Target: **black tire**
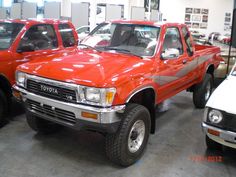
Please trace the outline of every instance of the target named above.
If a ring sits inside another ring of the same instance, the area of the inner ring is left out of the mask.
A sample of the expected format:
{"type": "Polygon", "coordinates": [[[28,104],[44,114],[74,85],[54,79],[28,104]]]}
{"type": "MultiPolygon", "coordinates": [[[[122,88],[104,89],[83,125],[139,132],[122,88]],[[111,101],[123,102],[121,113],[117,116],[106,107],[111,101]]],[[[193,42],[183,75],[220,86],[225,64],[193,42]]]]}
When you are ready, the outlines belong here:
{"type": "Polygon", "coordinates": [[[193,92],[193,102],[196,108],[204,108],[212,92],[213,84],[213,82],[212,75],[207,73],[204,78],[202,82],[196,85],[193,92]]]}
{"type": "Polygon", "coordinates": [[[222,150],[222,147],[224,147],[220,144],[216,142],[211,139],[206,135],[205,138],[206,145],[209,150],[222,150]]]}
{"type": "Polygon", "coordinates": [[[31,128],[35,131],[42,134],[51,134],[56,132],[60,130],[62,126],[46,120],[38,117],[32,114],[28,111],[26,111],[26,119],[29,126],[31,128]]]}
{"type": "Polygon", "coordinates": [[[6,115],[8,108],[8,103],[7,98],[4,92],[0,89],[0,126],[5,124],[6,122],[6,115]]]}
{"type": "Polygon", "coordinates": [[[123,166],[127,166],[131,165],[137,161],[142,155],[144,151],[147,144],[150,132],[151,121],[150,118],[150,114],[149,112],[144,106],[136,104],[128,104],[121,123],[119,128],[117,132],[113,134],[108,134],[106,137],[106,153],[109,159],[113,162],[119,165],[123,166]],[[138,142],[138,138],[140,134],[140,132],[131,131],[133,125],[138,125],[136,124],[140,123],[145,126],[144,135],[139,147],[135,152],[131,152],[130,148],[133,146],[131,146],[129,149],[128,145],[131,145],[128,141],[133,141],[137,140],[138,142]],[[135,138],[136,135],[136,140],[135,138]],[[134,138],[133,140],[131,139],[134,138]]]}

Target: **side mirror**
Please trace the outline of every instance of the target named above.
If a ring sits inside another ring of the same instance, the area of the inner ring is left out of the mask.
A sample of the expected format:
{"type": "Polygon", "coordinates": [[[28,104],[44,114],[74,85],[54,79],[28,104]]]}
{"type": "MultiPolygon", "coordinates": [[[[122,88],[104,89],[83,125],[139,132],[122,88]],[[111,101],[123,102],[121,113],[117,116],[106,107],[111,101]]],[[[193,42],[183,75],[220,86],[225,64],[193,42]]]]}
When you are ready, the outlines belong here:
{"type": "Polygon", "coordinates": [[[32,43],[28,43],[26,44],[22,44],[17,50],[18,53],[29,52],[35,51],[35,47],[32,43]]]}
{"type": "Polygon", "coordinates": [[[166,48],[164,52],[162,52],[161,57],[163,59],[165,59],[178,58],[180,54],[178,49],[172,48],[168,48],[167,50],[166,48]]]}

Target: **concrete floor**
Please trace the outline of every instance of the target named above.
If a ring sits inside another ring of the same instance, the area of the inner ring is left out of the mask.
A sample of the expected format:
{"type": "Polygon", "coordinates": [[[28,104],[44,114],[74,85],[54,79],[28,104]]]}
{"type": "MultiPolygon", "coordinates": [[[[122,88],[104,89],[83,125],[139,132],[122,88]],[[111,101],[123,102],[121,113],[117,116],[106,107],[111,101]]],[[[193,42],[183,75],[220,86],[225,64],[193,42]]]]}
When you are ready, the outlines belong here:
{"type": "Polygon", "coordinates": [[[203,114],[203,110],[195,109],[192,103],[192,94],[183,92],[169,100],[169,110],[163,113],[159,113],[157,117],[157,126],[158,130],[155,135],[151,135],[149,141],[147,149],[143,157],[135,164],[127,168],[122,168],[113,164],[106,158],[104,148],[104,137],[100,134],[89,132],[77,132],[69,129],[65,129],[57,134],[48,136],[38,135],[27,126],[21,106],[17,103],[14,103],[14,107],[11,118],[12,120],[0,130],[0,177],[85,177],[89,176],[104,177],[189,177],[233,177],[236,173],[236,150],[226,148],[223,152],[207,152],[204,140],[204,136],[201,130],[200,124],[203,114]],[[209,162],[204,158],[213,156],[222,158],[220,162],[209,162]]]}

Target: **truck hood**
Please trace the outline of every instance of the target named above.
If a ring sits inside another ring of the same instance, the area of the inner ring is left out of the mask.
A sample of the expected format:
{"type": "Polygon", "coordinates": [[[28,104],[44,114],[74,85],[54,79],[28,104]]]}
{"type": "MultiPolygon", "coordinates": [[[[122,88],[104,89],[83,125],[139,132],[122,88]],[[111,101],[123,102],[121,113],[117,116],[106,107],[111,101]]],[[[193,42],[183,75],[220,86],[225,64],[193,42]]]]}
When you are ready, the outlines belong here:
{"type": "Polygon", "coordinates": [[[235,92],[236,90],[236,76],[228,76],[228,78],[219,85],[213,93],[210,98],[206,106],[228,112],[229,113],[236,114],[235,104],[236,96],[235,92]]]}
{"type": "Polygon", "coordinates": [[[87,49],[79,50],[75,53],[67,56],[64,54],[59,55],[56,57],[46,57],[42,59],[36,59],[28,63],[19,66],[18,70],[31,74],[46,78],[72,83],[96,87],[108,87],[112,86],[116,82],[126,79],[128,81],[133,76],[138,74],[144,76],[145,72],[147,68],[151,70],[153,63],[151,59],[144,59],[135,56],[117,53],[107,52],[98,52],[87,49]],[[149,65],[145,68],[144,65],[149,65]]]}

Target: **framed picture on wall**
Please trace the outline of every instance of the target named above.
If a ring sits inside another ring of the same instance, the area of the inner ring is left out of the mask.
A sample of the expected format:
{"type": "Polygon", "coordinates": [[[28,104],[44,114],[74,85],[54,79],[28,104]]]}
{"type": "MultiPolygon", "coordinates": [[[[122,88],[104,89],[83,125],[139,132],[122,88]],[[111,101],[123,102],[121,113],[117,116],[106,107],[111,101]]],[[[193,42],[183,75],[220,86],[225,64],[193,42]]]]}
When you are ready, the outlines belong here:
{"type": "Polygon", "coordinates": [[[186,8],[185,13],[191,13],[189,14],[193,13],[193,8],[186,8]]]}
{"type": "Polygon", "coordinates": [[[226,18],[227,17],[231,17],[231,13],[225,13],[226,18]]]}
{"type": "Polygon", "coordinates": [[[203,15],[202,18],[202,22],[208,22],[208,15],[203,15]]]}
{"type": "Polygon", "coordinates": [[[185,14],[185,21],[190,21],[191,17],[191,15],[189,14],[185,14]]]}
{"type": "Polygon", "coordinates": [[[185,24],[189,27],[187,28],[191,28],[192,27],[192,23],[190,22],[185,22],[185,24]]]}
{"type": "Polygon", "coordinates": [[[200,24],[198,23],[192,23],[192,28],[199,28],[200,24]]]}
{"type": "Polygon", "coordinates": [[[200,23],[200,28],[203,29],[207,29],[207,23],[200,23]]]}
{"type": "Polygon", "coordinates": [[[201,14],[208,14],[209,12],[209,10],[207,9],[201,9],[201,14]]]}
{"type": "Polygon", "coordinates": [[[201,22],[201,15],[192,15],[192,21],[195,22],[201,22]]]}
{"type": "MultiPolygon", "coordinates": [[[[155,10],[159,10],[159,0],[151,0],[151,11],[152,9],[155,10]]],[[[147,13],[149,9],[149,0],[144,0],[144,4],[145,10],[147,13]]]]}
{"type": "Polygon", "coordinates": [[[225,22],[230,22],[231,20],[231,18],[229,17],[225,17],[225,22]]]}
{"type": "Polygon", "coordinates": [[[196,14],[200,14],[201,13],[201,9],[199,8],[194,8],[193,13],[196,14]]]}

